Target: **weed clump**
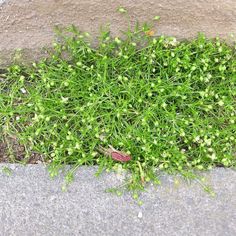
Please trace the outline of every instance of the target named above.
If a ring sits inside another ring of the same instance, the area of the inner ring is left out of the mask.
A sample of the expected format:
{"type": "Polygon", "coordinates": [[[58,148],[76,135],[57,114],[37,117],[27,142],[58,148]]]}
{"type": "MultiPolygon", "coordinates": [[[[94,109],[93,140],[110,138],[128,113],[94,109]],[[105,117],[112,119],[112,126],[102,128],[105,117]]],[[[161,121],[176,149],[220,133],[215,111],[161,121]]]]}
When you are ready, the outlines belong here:
{"type": "Polygon", "coordinates": [[[156,170],[160,169],[169,172],[184,172],[195,169],[200,170],[208,170],[215,166],[221,166],[228,167],[235,166],[236,122],[236,50],[219,39],[208,39],[203,35],[199,35],[195,40],[178,42],[174,37],[153,37],[153,30],[146,25],[141,27],[137,26],[133,31],[126,32],[124,38],[112,38],[107,31],[102,33],[98,46],[94,48],[90,46],[87,33],[83,33],[72,27],[60,33],[60,42],[54,43],[54,50],[48,58],[28,66],[13,65],[8,68],[7,72],[1,75],[0,90],[0,118],[1,126],[0,131],[4,137],[11,135],[16,135],[20,143],[26,147],[27,153],[33,151],[42,154],[50,164],[51,176],[65,164],[72,164],[76,168],[82,165],[98,165],[102,168],[110,169],[118,166],[131,172],[132,176],[129,186],[134,189],[148,181],[156,179],[156,170]],[[106,148],[110,146],[125,153],[132,158],[125,162],[118,162],[98,151],[98,147],[106,148]]]}

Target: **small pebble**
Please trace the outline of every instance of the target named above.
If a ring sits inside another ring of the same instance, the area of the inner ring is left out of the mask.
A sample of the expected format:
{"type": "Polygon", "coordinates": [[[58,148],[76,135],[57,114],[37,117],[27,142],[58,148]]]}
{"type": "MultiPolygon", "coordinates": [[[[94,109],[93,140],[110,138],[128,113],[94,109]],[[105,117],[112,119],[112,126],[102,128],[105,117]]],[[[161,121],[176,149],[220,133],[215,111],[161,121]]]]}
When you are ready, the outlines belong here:
{"type": "Polygon", "coordinates": [[[17,167],[14,165],[12,165],[10,169],[13,170],[15,170],[17,167]]]}
{"type": "Polygon", "coordinates": [[[143,214],[142,216],[142,212],[139,212],[138,214],[138,218],[142,218],[143,214]]]}

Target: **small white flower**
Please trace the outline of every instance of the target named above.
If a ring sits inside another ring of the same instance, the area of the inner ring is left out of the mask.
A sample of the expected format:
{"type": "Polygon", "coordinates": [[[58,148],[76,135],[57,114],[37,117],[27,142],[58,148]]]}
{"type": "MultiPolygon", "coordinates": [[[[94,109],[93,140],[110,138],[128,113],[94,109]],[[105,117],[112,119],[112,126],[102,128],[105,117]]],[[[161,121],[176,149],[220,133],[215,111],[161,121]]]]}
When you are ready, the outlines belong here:
{"type": "Polygon", "coordinates": [[[161,106],[164,108],[168,107],[167,106],[167,105],[164,101],[164,104],[163,102],[161,106]]]}
{"type": "Polygon", "coordinates": [[[25,93],[27,92],[25,88],[21,88],[20,90],[23,94],[27,94],[25,93]]]}
{"type": "Polygon", "coordinates": [[[176,38],[174,36],[171,41],[169,43],[170,45],[175,46],[179,43],[178,42],[176,38]]]}
{"type": "Polygon", "coordinates": [[[216,154],[215,153],[211,153],[213,154],[209,157],[213,160],[217,159],[216,158],[216,154]]]}
{"type": "Polygon", "coordinates": [[[68,102],[69,98],[67,97],[62,97],[61,99],[63,103],[64,103],[68,102]]]}
{"type": "Polygon", "coordinates": [[[141,103],[142,101],[141,97],[140,99],[139,97],[138,102],[141,103]]]}
{"type": "Polygon", "coordinates": [[[205,92],[204,91],[200,91],[199,93],[201,97],[204,97],[205,96],[205,92]]]}
{"type": "Polygon", "coordinates": [[[156,56],[153,52],[151,55],[152,58],[156,58],[156,56]]]}
{"type": "Polygon", "coordinates": [[[224,104],[225,103],[221,100],[218,102],[219,106],[223,106],[224,104]]]}
{"type": "MultiPolygon", "coordinates": [[[[83,34],[87,37],[89,37],[91,35],[87,32],[86,32],[83,34]]],[[[89,50],[88,49],[88,51],[89,51],[89,50]]],[[[91,50],[90,49],[90,51],[91,51],[91,50]]]]}
{"type": "Polygon", "coordinates": [[[196,136],[194,139],[195,142],[199,142],[200,138],[200,136],[196,136]]]}
{"type": "Polygon", "coordinates": [[[69,148],[68,151],[68,155],[72,155],[73,153],[73,149],[69,148]]]}
{"type": "Polygon", "coordinates": [[[70,84],[66,81],[64,83],[65,88],[66,87],[70,84]]]}
{"type": "Polygon", "coordinates": [[[212,77],[212,76],[209,72],[207,75],[207,78],[211,79],[212,77]]]}
{"type": "Polygon", "coordinates": [[[121,40],[117,37],[116,36],[115,41],[118,45],[119,44],[121,43],[121,40]]]}
{"type": "Polygon", "coordinates": [[[157,21],[158,20],[160,19],[160,16],[155,16],[153,19],[157,21]]]}
{"type": "Polygon", "coordinates": [[[146,151],[148,149],[144,146],[143,146],[140,148],[144,151],[146,151]]]}
{"type": "Polygon", "coordinates": [[[118,12],[122,13],[126,13],[127,11],[125,8],[121,7],[120,7],[118,8],[118,12]]]}
{"type": "Polygon", "coordinates": [[[165,150],[162,154],[162,157],[165,157],[163,158],[168,157],[168,153],[166,153],[165,150]]]}
{"type": "Polygon", "coordinates": [[[97,154],[97,152],[95,150],[93,153],[92,151],[92,155],[94,158],[97,154]]]}
{"type": "Polygon", "coordinates": [[[153,42],[154,45],[155,43],[156,45],[157,41],[154,37],[153,42]]]}
{"type": "Polygon", "coordinates": [[[146,119],[144,118],[142,118],[142,123],[146,123],[146,119]]]}
{"type": "Polygon", "coordinates": [[[207,146],[210,146],[211,144],[211,140],[210,139],[206,139],[205,142],[207,146]]]}

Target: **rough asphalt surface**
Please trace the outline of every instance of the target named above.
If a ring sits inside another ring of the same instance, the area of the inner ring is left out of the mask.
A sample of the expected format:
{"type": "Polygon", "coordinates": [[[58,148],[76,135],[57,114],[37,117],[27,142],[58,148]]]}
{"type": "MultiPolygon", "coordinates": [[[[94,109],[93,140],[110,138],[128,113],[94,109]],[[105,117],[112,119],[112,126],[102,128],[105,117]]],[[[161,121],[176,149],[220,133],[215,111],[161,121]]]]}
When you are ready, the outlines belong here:
{"type": "Polygon", "coordinates": [[[120,177],[115,174],[104,173],[100,178],[94,177],[95,168],[82,168],[77,171],[75,179],[66,192],[62,192],[61,187],[63,183],[62,175],[54,180],[50,179],[46,169],[41,165],[30,165],[26,167],[18,165],[8,165],[13,174],[9,175],[2,168],[7,165],[0,164],[0,236],[17,235],[15,236],[54,235],[104,235],[161,235],[192,235],[208,235],[231,236],[236,235],[236,171],[218,168],[204,175],[207,183],[211,185],[217,195],[213,198],[207,194],[198,183],[194,182],[190,185],[178,178],[165,175],[161,176],[162,184],[159,188],[151,186],[140,196],[144,204],[139,207],[128,193],[120,197],[104,192],[107,188],[120,184],[120,177]]]}
{"type": "Polygon", "coordinates": [[[4,4],[3,3],[7,2],[5,1],[7,0],[0,0],[0,6],[4,4]]]}

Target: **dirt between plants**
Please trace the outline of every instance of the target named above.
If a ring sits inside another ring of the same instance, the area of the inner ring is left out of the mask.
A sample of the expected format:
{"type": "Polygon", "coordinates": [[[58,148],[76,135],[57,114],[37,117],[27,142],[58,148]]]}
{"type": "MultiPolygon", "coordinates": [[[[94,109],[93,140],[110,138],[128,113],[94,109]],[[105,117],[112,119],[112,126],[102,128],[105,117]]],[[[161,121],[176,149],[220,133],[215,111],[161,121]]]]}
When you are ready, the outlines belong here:
{"type": "Polygon", "coordinates": [[[228,38],[230,33],[236,33],[236,0],[200,0],[196,1],[188,0],[147,0],[64,0],[0,0],[0,67],[7,64],[13,60],[18,60],[23,56],[23,61],[30,60],[45,56],[45,51],[41,49],[50,45],[54,38],[53,27],[57,25],[67,26],[73,24],[77,26],[83,31],[90,32],[92,37],[97,37],[102,25],[110,25],[111,33],[116,36],[122,30],[127,29],[127,18],[116,11],[120,5],[127,9],[130,17],[129,20],[133,26],[136,21],[143,22],[151,22],[154,16],[159,15],[161,18],[154,28],[155,35],[161,34],[175,36],[178,38],[191,38],[196,36],[198,32],[204,32],[207,36],[212,37],[219,36],[223,38],[228,38]],[[23,49],[22,53],[18,50],[15,54],[14,49],[23,49]]]}
{"type": "Polygon", "coordinates": [[[25,149],[23,145],[19,145],[19,144],[16,139],[10,138],[6,141],[9,143],[4,142],[0,142],[0,164],[1,162],[6,163],[15,163],[19,162],[27,164],[39,164],[43,162],[44,161],[42,155],[38,154],[39,153],[33,152],[31,153],[29,158],[26,158],[25,155],[25,149]]]}

